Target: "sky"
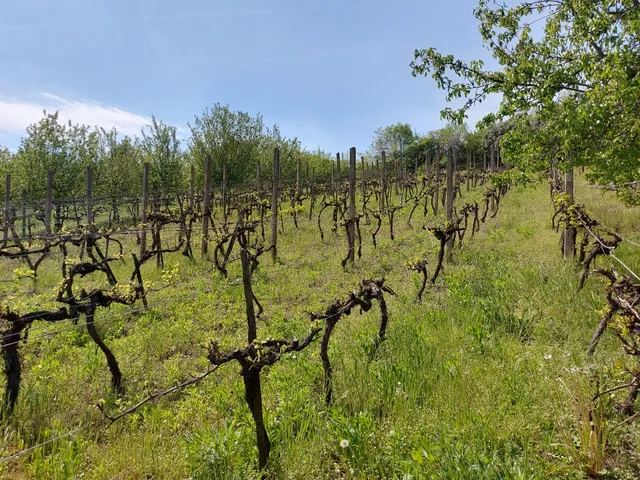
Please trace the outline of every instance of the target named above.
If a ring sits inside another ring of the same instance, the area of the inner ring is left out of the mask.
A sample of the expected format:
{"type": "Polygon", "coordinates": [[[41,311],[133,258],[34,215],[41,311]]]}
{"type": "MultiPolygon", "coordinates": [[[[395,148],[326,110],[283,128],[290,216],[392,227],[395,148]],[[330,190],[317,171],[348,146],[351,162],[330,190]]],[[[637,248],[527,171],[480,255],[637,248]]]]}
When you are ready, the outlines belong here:
{"type": "MultiPolygon", "coordinates": [[[[218,1],[189,0],[0,0],[0,144],[16,150],[27,126],[40,120],[43,110],[60,112],[61,119],[92,126],[115,127],[124,134],[137,135],[153,116],[177,127],[180,137],[189,137],[189,123],[207,107],[220,103],[253,115],[261,113],[266,125],[278,124],[284,136],[299,138],[305,147],[343,153],[353,146],[363,152],[370,146],[375,129],[399,122],[408,123],[420,134],[441,127],[440,110],[446,106],[444,94],[430,77],[412,77],[409,65],[415,49],[431,47],[469,59],[487,58],[473,13],[478,0],[326,0],[218,1]]],[[[470,112],[470,127],[498,106],[495,98],[470,112]]]]}

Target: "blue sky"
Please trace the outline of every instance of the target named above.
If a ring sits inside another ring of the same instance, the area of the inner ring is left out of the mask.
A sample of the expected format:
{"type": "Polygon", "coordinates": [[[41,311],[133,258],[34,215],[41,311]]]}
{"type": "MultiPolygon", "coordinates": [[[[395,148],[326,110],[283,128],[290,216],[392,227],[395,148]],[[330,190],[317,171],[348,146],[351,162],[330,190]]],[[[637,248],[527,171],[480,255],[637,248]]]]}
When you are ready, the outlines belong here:
{"type": "MultiPolygon", "coordinates": [[[[27,125],[40,119],[42,109],[60,110],[62,118],[91,125],[114,126],[126,134],[138,133],[152,115],[179,128],[185,137],[194,115],[217,102],[230,105],[232,109],[262,114],[266,124],[278,123],[284,136],[298,136],[306,147],[345,152],[353,145],[361,152],[369,147],[375,128],[398,122],[408,122],[422,134],[442,125],[438,112],[445,106],[444,95],[430,78],[412,78],[409,66],[414,50],[431,46],[469,59],[486,57],[472,12],[478,0],[394,0],[344,1],[274,0],[270,2],[247,0],[243,2],[191,0],[176,2],[159,0],[0,0],[0,143],[15,150],[27,125]]],[[[487,102],[469,116],[471,125],[495,107],[496,102],[487,102]]]]}

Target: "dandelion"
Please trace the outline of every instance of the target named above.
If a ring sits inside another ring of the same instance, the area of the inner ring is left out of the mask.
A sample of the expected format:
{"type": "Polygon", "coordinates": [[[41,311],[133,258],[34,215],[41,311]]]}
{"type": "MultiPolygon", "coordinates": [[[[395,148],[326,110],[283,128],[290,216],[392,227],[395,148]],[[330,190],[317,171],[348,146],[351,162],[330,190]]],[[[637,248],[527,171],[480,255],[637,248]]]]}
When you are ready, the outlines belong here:
{"type": "Polygon", "coordinates": [[[345,449],[348,448],[349,444],[349,441],[346,439],[342,439],[340,443],[341,448],[345,449]]]}
{"type": "Polygon", "coordinates": [[[552,359],[552,355],[550,354],[546,354],[545,356],[544,354],[544,359],[546,360],[550,360],[552,359]]]}

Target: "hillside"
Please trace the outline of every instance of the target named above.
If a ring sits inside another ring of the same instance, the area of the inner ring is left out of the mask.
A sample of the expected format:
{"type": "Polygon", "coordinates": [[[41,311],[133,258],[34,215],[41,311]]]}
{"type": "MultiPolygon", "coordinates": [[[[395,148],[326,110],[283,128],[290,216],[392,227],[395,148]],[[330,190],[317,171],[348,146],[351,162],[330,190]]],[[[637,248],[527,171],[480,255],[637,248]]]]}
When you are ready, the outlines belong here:
{"type": "MultiPolygon", "coordinates": [[[[329,349],[334,373],[332,406],[325,406],[318,341],[299,353],[285,354],[279,362],[261,373],[266,428],[273,444],[268,471],[277,478],[579,478],[593,456],[581,448],[575,411],[581,405],[590,405],[596,377],[604,389],[626,381],[621,364],[630,363],[613,336],[606,333],[594,357],[587,362],[585,352],[605,304],[604,281],[591,277],[583,291],[577,291],[579,275],[574,263],[561,258],[558,234],[549,227],[553,211],[547,185],[514,188],[505,195],[495,219],[489,216],[473,239],[468,233],[434,285],[428,284],[421,304],[415,299],[422,279],[405,264],[426,254],[432,275],[437,241],[420,226],[438,224],[431,211],[424,219],[420,208],[407,227],[408,207],[396,212],[395,240],[391,242],[386,221],[378,236],[378,248],[372,246],[369,226],[362,225],[362,257],[344,272],[339,263],[346,250],[345,232],[330,233],[330,213],[324,213],[325,242],[320,240],[315,215],[309,222],[307,201],[296,228],[286,216],[276,265],[264,254],[252,279],[255,293],[264,310],[258,321],[258,339],[304,337],[310,329],[308,311],[320,312],[337,299],[346,299],[364,278],[381,279],[398,295],[385,294],[389,312],[387,338],[376,353],[372,352],[379,321],[378,305],[362,315],[357,310],[337,323],[329,349]]],[[[20,399],[1,440],[3,457],[70,432],[67,436],[1,464],[3,478],[257,478],[254,424],[243,398],[242,378],[236,363],[224,366],[197,384],[154,401],[111,425],[95,404],[113,416],[153,393],[183,382],[207,370],[207,345],[214,339],[223,351],[241,347],[247,334],[240,262],[231,263],[227,280],[218,275],[210,261],[191,261],[178,253],[165,256],[165,270],[174,270],[170,288],[149,294],[150,310],[115,306],[96,315],[96,327],[119,360],[125,394],[119,399],[109,392],[110,377],[103,354],[93,345],[82,324],[35,325],[20,349],[24,370],[20,399]]],[[[634,447],[640,436],[637,422],[612,428],[624,419],[609,400],[602,402],[608,432],[605,468],[615,478],[636,478],[640,473],[640,459],[634,447]]],[[[628,208],[580,180],[575,195],[597,219],[638,243],[640,208],[628,208]]],[[[53,258],[43,263],[35,289],[32,278],[1,283],[4,295],[20,299],[23,309],[55,298],[60,263],[53,258]]],[[[635,271],[640,270],[640,248],[623,241],[616,255],[635,271]]],[[[144,280],[162,284],[162,270],[149,263],[143,267],[144,280]]],[[[115,265],[114,273],[130,272],[130,259],[115,265]]],[[[6,280],[19,263],[4,259],[6,280]]],[[[480,198],[485,187],[478,187],[461,199],[480,198]]],[[[598,258],[599,266],[613,260],[598,258]]]]}

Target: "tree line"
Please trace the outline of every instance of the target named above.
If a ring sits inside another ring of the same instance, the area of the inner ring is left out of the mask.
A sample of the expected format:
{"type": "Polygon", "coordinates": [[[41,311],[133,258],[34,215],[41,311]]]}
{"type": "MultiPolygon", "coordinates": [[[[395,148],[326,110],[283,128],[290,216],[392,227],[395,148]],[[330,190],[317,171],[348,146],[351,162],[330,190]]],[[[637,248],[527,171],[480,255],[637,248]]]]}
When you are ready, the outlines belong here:
{"type": "MultiPolygon", "coordinates": [[[[321,150],[310,151],[302,147],[298,138],[285,138],[277,126],[265,127],[261,116],[233,110],[227,105],[215,104],[212,108],[208,108],[189,125],[191,136],[182,139],[176,127],[152,117],[149,125],[142,129],[139,136],[122,135],[116,130],[62,122],[58,114],[44,111],[42,119],[28,127],[16,152],[0,146],[0,175],[11,174],[11,198],[18,201],[23,194],[28,201],[45,199],[47,172],[53,172],[53,197],[59,199],[69,199],[84,195],[86,168],[91,168],[94,187],[93,196],[112,200],[140,196],[142,187],[141,178],[144,163],[149,163],[149,192],[153,195],[171,194],[186,190],[189,186],[192,165],[195,172],[195,187],[203,188],[205,158],[210,157],[211,181],[220,186],[224,169],[227,174],[227,183],[230,187],[255,185],[258,173],[264,179],[271,178],[273,151],[277,146],[281,152],[281,177],[284,182],[295,181],[298,159],[317,181],[328,181],[331,173],[331,155],[321,150]]],[[[4,193],[4,181],[0,189],[4,193]]]]}
{"type": "Polygon", "coordinates": [[[479,59],[468,61],[432,48],[416,49],[411,67],[413,76],[431,76],[449,101],[465,100],[460,108],[448,107],[441,112],[442,118],[457,123],[463,122],[469,109],[495,94],[502,96],[498,111],[486,117],[480,125],[492,125],[503,122],[503,134],[499,144],[507,163],[526,170],[540,172],[558,167],[565,170],[583,166],[588,179],[617,193],[627,203],[640,204],[640,60],[638,56],[640,3],[634,0],[588,1],[562,0],[526,0],[510,4],[488,0],[480,0],[474,11],[482,41],[499,65],[493,70],[479,59]]]}

